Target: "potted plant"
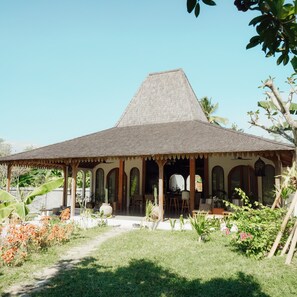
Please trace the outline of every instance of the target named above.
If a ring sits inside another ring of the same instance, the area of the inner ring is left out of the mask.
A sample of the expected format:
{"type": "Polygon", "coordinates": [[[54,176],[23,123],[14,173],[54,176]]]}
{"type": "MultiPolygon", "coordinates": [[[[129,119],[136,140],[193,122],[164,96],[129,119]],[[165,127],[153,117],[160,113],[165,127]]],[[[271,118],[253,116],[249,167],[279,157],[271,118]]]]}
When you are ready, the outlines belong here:
{"type": "Polygon", "coordinates": [[[105,189],[105,202],[103,203],[102,204],[99,210],[101,214],[102,213],[105,217],[108,217],[112,215],[112,210],[113,210],[111,206],[108,202],[108,189],[105,189]]]}

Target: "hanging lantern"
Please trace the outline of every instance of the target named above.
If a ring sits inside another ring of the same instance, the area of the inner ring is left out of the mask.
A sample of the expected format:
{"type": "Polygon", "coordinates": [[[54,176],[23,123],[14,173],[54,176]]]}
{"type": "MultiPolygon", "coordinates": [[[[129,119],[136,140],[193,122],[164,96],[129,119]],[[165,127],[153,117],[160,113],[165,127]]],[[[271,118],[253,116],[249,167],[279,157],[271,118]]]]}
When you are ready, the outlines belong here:
{"type": "Polygon", "coordinates": [[[255,163],[254,165],[255,173],[256,176],[265,176],[265,164],[263,160],[262,161],[260,157],[255,163]]]}

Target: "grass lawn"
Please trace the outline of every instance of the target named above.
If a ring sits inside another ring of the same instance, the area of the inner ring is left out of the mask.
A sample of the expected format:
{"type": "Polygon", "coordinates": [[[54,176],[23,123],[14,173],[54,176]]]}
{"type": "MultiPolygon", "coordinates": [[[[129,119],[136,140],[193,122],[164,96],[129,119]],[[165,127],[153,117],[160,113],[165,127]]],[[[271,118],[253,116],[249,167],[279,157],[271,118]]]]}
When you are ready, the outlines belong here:
{"type": "Polygon", "coordinates": [[[31,296],[147,296],[165,297],[170,296],[228,296],[271,297],[275,296],[290,297],[297,296],[297,265],[296,256],[291,266],[285,266],[284,258],[276,257],[271,260],[266,259],[261,261],[250,259],[233,251],[228,244],[228,239],[219,233],[213,234],[213,239],[206,243],[198,244],[196,234],[190,231],[180,232],[136,230],[105,242],[92,256],[86,259],[70,271],[64,271],[55,277],[49,285],[42,291],[35,293],[31,296]]]}
{"type": "Polygon", "coordinates": [[[5,289],[13,284],[21,281],[33,279],[31,272],[34,272],[40,270],[45,267],[53,264],[58,261],[60,255],[66,252],[71,248],[80,244],[97,236],[101,233],[105,232],[110,228],[102,228],[98,227],[92,229],[76,231],[73,236],[71,240],[65,244],[60,246],[54,246],[45,251],[38,253],[33,254],[29,260],[25,262],[23,266],[17,267],[0,267],[0,296],[5,289]]]}

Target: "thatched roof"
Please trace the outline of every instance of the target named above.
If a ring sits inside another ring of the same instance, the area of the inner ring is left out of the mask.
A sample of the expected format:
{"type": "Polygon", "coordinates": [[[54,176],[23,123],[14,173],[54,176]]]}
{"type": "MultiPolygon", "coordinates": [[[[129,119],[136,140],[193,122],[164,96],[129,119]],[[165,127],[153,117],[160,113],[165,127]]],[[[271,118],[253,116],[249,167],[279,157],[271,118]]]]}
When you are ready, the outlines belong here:
{"type": "Polygon", "coordinates": [[[55,167],[75,161],[80,162],[81,167],[93,167],[100,162],[114,158],[133,158],[137,157],[154,158],[164,158],[187,157],[191,156],[200,157],[218,154],[256,154],[272,156],[277,152],[281,155],[286,155],[290,160],[294,148],[291,146],[254,136],[209,124],[185,75],[181,69],[173,71],[151,74],[141,86],[135,97],[131,101],[116,127],[70,140],[6,157],[0,158],[0,164],[9,164],[42,167],[51,166],[55,167]]]}
{"type": "Polygon", "coordinates": [[[227,154],[240,153],[252,153],[273,155],[275,151],[284,152],[293,151],[292,147],[287,145],[228,129],[223,128],[207,123],[200,121],[188,121],[181,122],[122,127],[117,127],[67,141],[26,152],[6,157],[0,159],[0,163],[6,163],[16,161],[21,161],[25,164],[29,161],[40,163],[49,161],[51,163],[66,163],[74,159],[87,162],[99,162],[109,158],[128,157],[149,157],[162,156],[170,158],[179,155],[182,157],[192,155],[200,156],[227,153],[227,154]]]}
{"type": "Polygon", "coordinates": [[[127,126],[142,125],[162,123],[179,122],[184,121],[199,120],[207,122],[207,119],[193,90],[190,85],[188,80],[183,70],[179,69],[170,71],[150,74],[142,84],[134,97],[129,104],[116,126],[121,127],[127,126]]]}

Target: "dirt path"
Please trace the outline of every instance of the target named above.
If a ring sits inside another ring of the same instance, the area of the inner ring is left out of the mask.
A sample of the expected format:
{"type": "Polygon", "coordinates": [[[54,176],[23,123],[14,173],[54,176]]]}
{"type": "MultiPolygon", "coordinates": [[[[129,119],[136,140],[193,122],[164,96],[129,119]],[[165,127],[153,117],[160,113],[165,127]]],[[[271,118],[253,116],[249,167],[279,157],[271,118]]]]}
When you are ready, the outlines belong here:
{"type": "Polygon", "coordinates": [[[104,242],[109,239],[129,231],[128,229],[118,228],[120,227],[115,227],[109,231],[98,236],[84,244],[72,248],[64,255],[54,265],[47,267],[40,271],[33,274],[34,280],[29,282],[25,282],[14,285],[6,290],[5,289],[4,296],[19,296],[26,297],[30,296],[30,293],[35,292],[42,289],[42,287],[49,283],[52,278],[59,273],[60,270],[71,269],[74,265],[78,263],[84,258],[88,256],[91,252],[95,250],[104,242]]]}

